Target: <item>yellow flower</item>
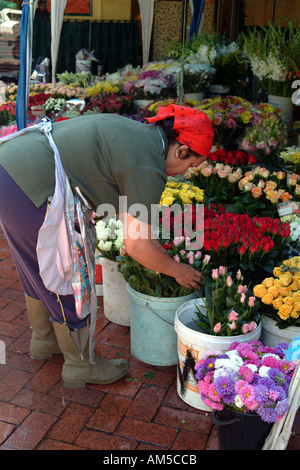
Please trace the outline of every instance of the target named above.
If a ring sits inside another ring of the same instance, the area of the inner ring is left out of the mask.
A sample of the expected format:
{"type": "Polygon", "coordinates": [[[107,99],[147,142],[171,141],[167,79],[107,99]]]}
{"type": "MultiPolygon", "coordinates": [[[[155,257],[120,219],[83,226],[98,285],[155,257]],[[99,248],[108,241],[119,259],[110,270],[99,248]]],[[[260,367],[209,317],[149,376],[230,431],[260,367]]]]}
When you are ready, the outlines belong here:
{"type": "Polygon", "coordinates": [[[295,292],[293,294],[293,298],[296,302],[300,302],[300,291],[295,292]]]}
{"type": "Polygon", "coordinates": [[[279,297],[275,299],[274,300],[272,303],[272,304],[274,308],[274,309],[278,310],[283,304],[282,299],[283,298],[279,297]]]}
{"type": "Polygon", "coordinates": [[[274,286],[272,286],[268,288],[268,294],[272,295],[274,299],[275,298],[277,297],[279,293],[278,289],[274,286]]]}
{"type": "Polygon", "coordinates": [[[162,198],[162,199],[159,205],[162,206],[160,205],[167,206],[171,206],[173,203],[175,199],[175,198],[171,196],[169,196],[162,198]]]}
{"type": "Polygon", "coordinates": [[[179,186],[179,184],[175,182],[170,181],[166,183],[166,186],[172,188],[178,188],[179,186]]]}
{"type": "Polygon", "coordinates": [[[299,301],[295,301],[293,306],[294,308],[294,310],[300,311],[300,302],[299,301]]]}
{"type": "Polygon", "coordinates": [[[271,294],[267,293],[261,298],[261,300],[262,302],[267,305],[271,305],[273,301],[273,296],[271,294]]]}
{"type": "Polygon", "coordinates": [[[281,281],[279,279],[275,279],[274,282],[274,286],[278,289],[282,287],[281,281]]]}
{"type": "Polygon", "coordinates": [[[281,269],[279,267],[275,267],[273,270],[273,273],[275,277],[279,277],[282,273],[281,269]]]}
{"type": "Polygon", "coordinates": [[[292,280],[291,284],[289,285],[289,289],[292,291],[298,291],[298,281],[296,280],[292,280]]]}
{"type": "Polygon", "coordinates": [[[272,277],[268,278],[265,278],[262,282],[262,284],[266,286],[268,288],[274,285],[274,278],[272,277]]]}
{"type": "Polygon", "coordinates": [[[285,273],[284,275],[279,276],[279,278],[283,286],[288,286],[291,280],[291,277],[287,274],[289,273],[285,273]]]}
{"type": "Polygon", "coordinates": [[[290,305],[284,304],[279,308],[278,312],[278,316],[279,315],[281,319],[285,320],[289,317],[292,310],[292,307],[290,305]]]}
{"type": "Polygon", "coordinates": [[[282,286],[278,288],[279,294],[283,296],[287,296],[288,292],[288,289],[286,287],[282,286]]]}
{"type": "Polygon", "coordinates": [[[286,297],[285,297],[282,299],[284,303],[288,305],[293,306],[294,301],[293,298],[293,297],[288,296],[286,297]]]}
{"type": "Polygon", "coordinates": [[[294,308],[291,312],[290,316],[293,318],[298,318],[300,314],[300,312],[295,309],[294,308]]]}
{"type": "Polygon", "coordinates": [[[259,284],[254,287],[253,292],[255,296],[261,298],[266,294],[267,294],[267,289],[263,284],[259,284]]]}

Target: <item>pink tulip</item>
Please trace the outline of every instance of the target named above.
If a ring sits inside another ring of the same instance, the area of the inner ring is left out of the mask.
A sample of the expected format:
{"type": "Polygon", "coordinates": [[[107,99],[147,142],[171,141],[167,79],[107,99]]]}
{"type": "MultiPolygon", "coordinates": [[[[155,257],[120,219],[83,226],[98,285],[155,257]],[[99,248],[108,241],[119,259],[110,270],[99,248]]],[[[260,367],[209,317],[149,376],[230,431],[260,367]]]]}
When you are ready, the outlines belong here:
{"type": "Polygon", "coordinates": [[[219,333],[221,330],[221,324],[220,322],[216,324],[213,329],[215,333],[219,333]]]}
{"type": "Polygon", "coordinates": [[[244,324],[242,327],[242,333],[245,334],[249,332],[249,326],[248,324],[244,324]]]}
{"type": "Polygon", "coordinates": [[[255,304],[255,300],[256,300],[254,296],[250,297],[249,298],[248,303],[249,307],[253,307],[255,304]]]}
{"type": "Polygon", "coordinates": [[[243,303],[244,303],[246,297],[245,293],[242,293],[241,296],[240,302],[243,303]]]}
{"type": "Polygon", "coordinates": [[[228,275],[226,282],[227,286],[230,287],[232,286],[233,282],[231,277],[229,276],[228,275]]]}
{"type": "Polygon", "coordinates": [[[237,272],[236,278],[239,280],[242,280],[243,278],[240,268],[237,272]]]}
{"type": "Polygon", "coordinates": [[[236,323],[233,321],[229,326],[229,327],[231,330],[235,330],[236,328],[236,323]]]}

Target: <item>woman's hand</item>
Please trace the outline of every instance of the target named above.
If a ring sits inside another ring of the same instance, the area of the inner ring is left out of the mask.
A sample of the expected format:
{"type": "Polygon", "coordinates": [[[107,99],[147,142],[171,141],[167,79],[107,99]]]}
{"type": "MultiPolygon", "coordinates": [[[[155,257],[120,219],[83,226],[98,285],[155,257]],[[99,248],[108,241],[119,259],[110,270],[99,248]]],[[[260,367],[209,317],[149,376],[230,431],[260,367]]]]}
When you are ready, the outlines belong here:
{"type": "Polygon", "coordinates": [[[200,287],[202,283],[204,278],[203,274],[199,272],[187,264],[179,263],[179,264],[176,277],[174,276],[177,282],[181,285],[187,288],[192,289],[198,290],[200,287]]]}

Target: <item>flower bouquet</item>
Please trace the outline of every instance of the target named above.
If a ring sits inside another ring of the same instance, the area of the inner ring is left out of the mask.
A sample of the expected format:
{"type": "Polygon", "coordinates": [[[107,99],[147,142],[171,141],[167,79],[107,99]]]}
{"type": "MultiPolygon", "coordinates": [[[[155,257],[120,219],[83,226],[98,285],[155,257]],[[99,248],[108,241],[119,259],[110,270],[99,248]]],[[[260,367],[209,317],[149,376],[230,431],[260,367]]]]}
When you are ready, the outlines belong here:
{"type": "Polygon", "coordinates": [[[292,171],[293,173],[300,174],[300,147],[292,146],[293,147],[288,147],[280,152],[279,157],[279,161],[281,161],[280,159],[282,159],[285,163],[281,165],[284,166],[288,171],[292,171]]]}
{"type": "Polygon", "coordinates": [[[100,256],[111,260],[115,262],[117,257],[120,253],[120,249],[124,249],[123,238],[123,224],[119,219],[115,218],[111,218],[107,220],[98,220],[95,224],[96,233],[97,239],[97,247],[96,247],[99,252],[100,256]]]}
{"type": "Polygon", "coordinates": [[[287,138],[286,130],[281,119],[275,116],[270,116],[261,122],[260,124],[254,125],[248,128],[241,140],[241,147],[243,150],[253,152],[261,164],[266,166],[267,168],[280,169],[282,165],[282,161],[280,161],[279,156],[280,149],[286,144],[287,138]]]}
{"type": "Polygon", "coordinates": [[[95,111],[103,113],[115,113],[123,115],[129,114],[129,115],[134,113],[135,109],[134,99],[130,96],[122,96],[118,94],[110,92],[101,92],[97,94],[90,97],[85,106],[83,112],[95,111]]]}
{"type": "Polygon", "coordinates": [[[205,312],[203,313],[196,303],[196,312],[198,319],[194,320],[200,328],[201,332],[211,335],[224,336],[233,336],[245,334],[256,329],[260,322],[262,317],[260,313],[260,304],[253,295],[247,285],[243,285],[243,277],[239,269],[234,277],[224,266],[220,266],[212,270],[211,275],[206,275],[203,283],[204,287],[204,295],[203,299],[205,312]]]}
{"type": "Polygon", "coordinates": [[[198,382],[198,388],[203,402],[213,410],[220,410],[227,409],[249,414],[257,414],[264,422],[273,423],[283,418],[289,408],[288,397],[288,389],[296,367],[294,363],[285,361],[285,352],[289,345],[282,344],[273,349],[257,341],[251,341],[247,343],[232,343],[228,351],[222,354],[210,352],[195,365],[195,377],[198,382]]]}
{"type": "Polygon", "coordinates": [[[217,163],[207,160],[198,166],[188,169],[184,176],[188,180],[196,187],[198,186],[204,189],[204,198],[205,204],[213,203],[226,204],[231,203],[233,198],[239,195],[238,181],[242,178],[243,173],[241,168],[222,163],[217,163]]]}
{"type": "Polygon", "coordinates": [[[123,92],[131,96],[135,99],[156,100],[168,96],[171,92],[174,86],[172,74],[157,70],[151,70],[147,71],[141,71],[136,80],[129,80],[124,83],[123,92]]]}
{"type": "Polygon", "coordinates": [[[243,44],[245,54],[254,74],[258,79],[263,89],[269,94],[284,97],[291,97],[293,92],[292,82],[299,77],[300,51],[300,27],[293,23],[289,19],[287,27],[283,28],[279,21],[276,26],[270,21],[267,27],[261,26],[259,28],[250,29],[246,32],[241,34],[239,39],[243,44]]]}
{"type": "MultiPolygon", "coordinates": [[[[272,116],[279,116],[279,113],[267,103],[254,104],[240,97],[234,96],[229,96],[225,97],[207,98],[196,108],[206,113],[212,122],[215,136],[214,143],[216,145],[232,146],[237,144],[237,140],[243,136],[248,127],[251,129],[254,125],[262,123],[266,119],[272,116]]],[[[250,149],[245,149],[250,151],[250,149]]]]}
{"type": "Polygon", "coordinates": [[[290,233],[290,228],[288,223],[283,223],[278,219],[258,217],[250,218],[248,214],[219,213],[216,211],[205,211],[204,222],[204,250],[211,256],[210,267],[215,268],[221,265],[226,266],[229,270],[234,269],[239,265],[247,285],[254,280],[260,282],[267,274],[272,272],[276,264],[284,259],[284,252],[288,245],[290,233]]]}
{"type": "Polygon", "coordinates": [[[261,283],[255,285],[253,290],[254,294],[264,306],[264,311],[266,315],[276,321],[276,325],[282,330],[290,326],[300,326],[300,255],[283,261],[281,267],[275,267],[273,271],[273,277],[264,278],[261,283]]]}
{"type": "MultiPolygon", "coordinates": [[[[123,250],[123,254],[117,257],[119,264],[118,269],[128,284],[136,291],[148,295],[156,297],[179,297],[191,294],[193,290],[184,287],[178,284],[176,280],[172,277],[167,275],[155,272],[144,267],[129,256],[123,250]]],[[[186,247],[189,241],[184,237],[179,237],[166,243],[162,243],[162,246],[169,254],[173,258],[178,262],[188,264],[205,274],[210,259],[209,255],[205,255],[200,251],[188,250],[186,247]]]]}
{"type": "Polygon", "coordinates": [[[16,108],[14,103],[9,102],[2,105],[0,105],[0,126],[6,126],[10,123],[16,120],[16,108]]]}

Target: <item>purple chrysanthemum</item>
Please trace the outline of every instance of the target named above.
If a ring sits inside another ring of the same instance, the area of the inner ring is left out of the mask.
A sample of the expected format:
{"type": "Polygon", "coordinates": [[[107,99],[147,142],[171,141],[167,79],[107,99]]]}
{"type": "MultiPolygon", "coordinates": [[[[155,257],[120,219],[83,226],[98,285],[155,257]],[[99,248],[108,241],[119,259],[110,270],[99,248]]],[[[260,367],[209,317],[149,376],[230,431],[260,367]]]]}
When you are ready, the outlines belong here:
{"type": "Polygon", "coordinates": [[[261,417],[264,422],[266,422],[270,423],[275,422],[278,416],[278,414],[275,410],[275,409],[270,406],[269,407],[267,403],[262,405],[258,408],[257,412],[261,417]]]}
{"type": "Polygon", "coordinates": [[[268,402],[268,392],[269,388],[264,385],[256,385],[258,386],[254,387],[255,395],[256,400],[260,403],[265,403],[267,400],[268,402]]]}
{"type": "Polygon", "coordinates": [[[215,388],[218,394],[222,397],[224,397],[230,395],[234,392],[234,382],[231,378],[224,376],[225,377],[221,376],[215,380],[215,388]]]}

